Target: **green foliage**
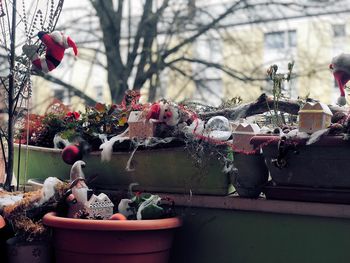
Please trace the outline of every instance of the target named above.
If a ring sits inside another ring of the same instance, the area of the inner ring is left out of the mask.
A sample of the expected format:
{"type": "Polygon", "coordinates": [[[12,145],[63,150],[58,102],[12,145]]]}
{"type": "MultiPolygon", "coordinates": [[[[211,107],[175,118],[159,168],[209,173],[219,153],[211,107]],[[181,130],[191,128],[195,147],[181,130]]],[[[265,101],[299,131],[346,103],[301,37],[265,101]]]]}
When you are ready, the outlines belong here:
{"type": "Polygon", "coordinates": [[[274,103],[273,108],[273,118],[272,118],[275,126],[279,126],[280,127],[284,125],[285,124],[284,117],[279,112],[279,100],[283,97],[282,90],[282,86],[284,81],[290,82],[289,81],[291,80],[293,68],[294,66],[294,62],[290,62],[289,64],[288,62],[288,71],[285,75],[285,73],[277,73],[278,69],[277,65],[271,65],[267,71],[267,74],[270,80],[272,80],[273,85],[272,86],[273,99],[274,103]]]}
{"type": "Polygon", "coordinates": [[[22,140],[22,142],[26,142],[26,130],[29,125],[29,144],[39,146],[53,148],[53,140],[56,134],[60,135],[64,139],[71,141],[84,139],[89,142],[98,136],[98,134],[106,134],[108,137],[121,132],[127,127],[127,118],[131,110],[120,109],[115,105],[107,105],[98,103],[95,107],[86,107],[85,112],[70,112],[60,111],[50,112],[42,116],[31,114],[28,120],[27,117],[23,118],[22,123],[17,130],[17,138],[22,140]]]}
{"type": "Polygon", "coordinates": [[[241,104],[243,100],[240,96],[237,96],[222,102],[222,104],[218,107],[223,109],[227,108],[231,108],[237,106],[241,104]]]}

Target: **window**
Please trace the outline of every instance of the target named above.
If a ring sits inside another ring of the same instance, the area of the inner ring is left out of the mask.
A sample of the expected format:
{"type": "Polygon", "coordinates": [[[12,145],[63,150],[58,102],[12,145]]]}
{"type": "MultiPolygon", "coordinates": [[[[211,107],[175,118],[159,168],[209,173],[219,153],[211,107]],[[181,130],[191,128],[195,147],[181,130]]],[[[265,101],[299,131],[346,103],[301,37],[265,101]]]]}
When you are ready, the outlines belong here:
{"type": "Polygon", "coordinates": [[[287,30],[289,31],[270,32],[265,34],[265,48],[268,49],[283,49],[287,48],[296,47],[297,43],[297,41],[296,30],[287,30]]]}
{"type": "Polygon", "coordinates": [[[273,32],[265,34],[265,47],[269,49],[281,49],[285,47],[284,44],[284,32],[273,32]]]}
{"type": "MultiPolygon", "coordinates": [[[[218,106],[221,104],[224,93],[223,90],[222,75],[221,71],[213,67],[209,67],[201,63],[195,63],[192,65],[194,74],[196,77],[196,90],[193,96],[193,99],[198,100],[207,104],[214,106],[218,106]]],[[[212,37],[212,38],[208,36],[197,39],[194,50],[195,58],[212,63],[221,63],[223,58],[222,55],[222,44],[220,39],[212,37]]]]}
{"type": "Polygon", "coordinates": [[[196,57],[202,60],[204,60],[212,62],[217,63],[221,62],[222,58],[222,45],[220,39],[212,38],[207,37],[209,38],[201,38],[196,41],[195,52],[196,57]]]}
{"type": "Polygon", "coordinates": [[[297,45],[297,43],[296,30],[290,30],[287,32],[288,38],[288,46],[291,47],[296,47],[297,45]]]}
{"type": "Polygon", "coordinates": [[[96,97],[96,101],[101,102],[103,102],[103,86],[99,85],[95,86],[96,97]]]}
{"type": "Polygon", "coordinates": [[[53,89],[53,97],[59,100],[65,104],[68,105],[70,102],[69,94],[68,90],[59,86],[54,86],[53,89]]]}
{"type": "Polygon", "coordinates": [[[341,37],[345,37],[346,35],[346,31],[345,24],[335,24],[337,25],[332,25],[333,35],[333,37],[337,37],[335,38],[341,37]]]}
{"type": "Polygon", "coordinates": [[[194,100],[198,100],[208,104],[209,105],[214,106],[218,106],[222,103],[223,93],[223,84],[221,79],[198,79],[200,80],[196,80],[196,91],[193,97],[194,100]]]}

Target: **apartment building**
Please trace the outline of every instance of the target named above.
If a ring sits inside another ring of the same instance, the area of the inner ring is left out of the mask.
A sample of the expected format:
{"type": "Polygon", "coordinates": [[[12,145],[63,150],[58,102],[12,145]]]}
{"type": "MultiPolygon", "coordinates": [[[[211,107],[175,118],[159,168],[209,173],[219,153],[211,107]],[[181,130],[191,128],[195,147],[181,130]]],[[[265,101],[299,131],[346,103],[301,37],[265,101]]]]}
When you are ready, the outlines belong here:
{"type": "MultiPolygon", "coordinates": [[[[273,64],[278,64],[280,73],[286,72],[288,62],[294,61],[294,77],[290,83],[285,83],[283,90],[285,96],[293,98],[309,96],[327,103],[334,103],[339,94],[328,66],[332,58],[337,54],[350,52],[350,13],[350,0],[344,0],[326,8],[298,8],[293,9],[275,6],[258,8],[234,13],[223,20],[214,28],[186,47],[184,53],[171,55],[175,58],[179,55],[216,64],[222,64],[225,70],[221,70],[213,66],[206,66],[200,63],[181,62],[178,66],[184,71],[191,73],[191,79],[185,77],[177,72],[165,69],[161,74],[158,98],[164,97],[176,101],[181,101],[186,99],[195,100],[217,106],[224,100],[239,96],[246,102],[254,100],[263,92],[270,94],[272,90],[271,83],[266,80],[266,69],[273,64]]],[[[65,62],[57,72],[49,73],[56,75],[82,90],[87,94],[99,101],[110,103],[106,72],[96,64],[83,61],[79,59],[73,63],[65,62]]],[[[56,84],[48,83],[41,79],[37,79],[33,86],[33,105],[43,105],[52,97],[57,97],[67,104],[82,105],[83,101],[73,95],[64,88],[56,84]]],[[[214,17],[225,9],[232,1],[223,0],[219,1],[206,1],[196,0],[196,5],[207,12],[197,12],[195,18],[198,22],[209,21],[208,13],[214,17]]],[[[174,44],[193,32],[182,32],[173,38],[174,44]]],[[[85,50],[81,50],[81,56],[93,56],[92,52],[85,50]]],[[[159,40],[160,44],[164,38],[160,27],[159,32],[159,40]]],[[[142,89],[142,94],[147,98],[147,86],[142,89]]],[[[140,15],[140,10],[135,8],[136,15],[140,15]]],[[[98,61],[103,62],[104,58],[99,56],[98,61]]],[[[309,0],[310,4],[320,2],[309,0]]],[[[45,109],[40,106],[33,110],[45,109]]]]}

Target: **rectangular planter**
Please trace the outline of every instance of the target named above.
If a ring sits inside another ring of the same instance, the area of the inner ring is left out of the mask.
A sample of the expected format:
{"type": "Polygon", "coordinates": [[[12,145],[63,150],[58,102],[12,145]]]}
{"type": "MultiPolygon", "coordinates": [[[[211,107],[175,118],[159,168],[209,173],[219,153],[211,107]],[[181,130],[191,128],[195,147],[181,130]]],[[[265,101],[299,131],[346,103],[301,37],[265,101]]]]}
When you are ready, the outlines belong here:
{"type": "MultiPolygon", "coordinates": [[[[213,156],[208,157],[202,167],[197,167],[192,157],[181,147],[145,150],[140,150],[135,153],[132,163],[135,170],[130,172],[125,170],[126,165],[131,153],[129,152],[114,152],[110,162],[101,162],[100,152],[93,152],[84,157],[83,161],[87,163],[83,171],[87,179],[95,178],[89,185],[94,188],[113,190],[124,190],[128,189],[129,184],[135,182],[140,185],[134,189],[137,189],[154,192],[185,193],[220,195],[226,195],[228,191],[229,180],[227,175],[222,172],[222,166],[218,160],[213,156]]],[[[25,164],[26,154],[25,147],[22,146],[21,159],[21,171],[20,184],[31,178],[42,180],[50,176],[57,177],[61,179],[69,179],[70,165],[65,164],[62,160],[60,150],[29,146],[28,163],[28,169],[26,178],[24,178],[25,164]]],[[[17,174],[18,152],[18,147],[16,147],[15,162],[15,171],[17,174]]]]}
{"type": "Polygon", "coordinates": [[[350,188],[350,176],[347,174],[350,169],[350,141],[344,141],[341,136],[325,136],[315,143],[310,145],[305,145],[306,141],[299,140],[289,141],[289,146],[286,148],[284,157],[285,165],[281,167],[274,165],[273,160],[278,158],[279,154],[278,145],[280,139],[279,136],[254,136],[251,141],[255,146],[262,145],[263,153],[273,182],[277,185],[310,187],[331,189],[334,188],[350,188]]]}

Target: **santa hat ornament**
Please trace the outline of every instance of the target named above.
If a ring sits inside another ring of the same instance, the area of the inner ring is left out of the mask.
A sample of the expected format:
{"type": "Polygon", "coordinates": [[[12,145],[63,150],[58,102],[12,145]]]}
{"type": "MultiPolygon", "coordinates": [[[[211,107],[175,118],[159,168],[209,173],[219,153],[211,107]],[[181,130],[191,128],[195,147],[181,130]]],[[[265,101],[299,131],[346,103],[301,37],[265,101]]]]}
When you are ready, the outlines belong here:
{"type": "Polygon", "coordinates": [[[179,122],[180,118],[180,114],[178,106],[175,103],[165,102],[162,101],[157,103],[152,104],[152,105],[149,110],[147,115],[147,119],[155,119],[161,122],[163,122],[169,126],[176,126],[179,122]]]}
{"type": "Polygon", "coordinates": [[[336,80],[340,90],[340,96],[338,99],[337,104],[341,106],[342,106],[346,105],[345,88],[344,88],[346,83],[350,80],[350,54],[340,54],[332,59],[332,61],[329,67],[332,71],[335,79],[336,80]]]}

